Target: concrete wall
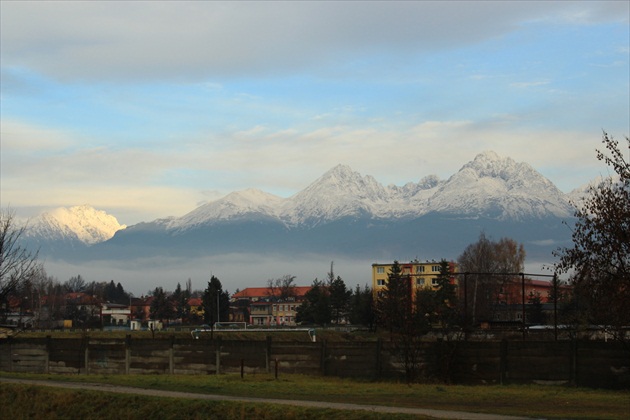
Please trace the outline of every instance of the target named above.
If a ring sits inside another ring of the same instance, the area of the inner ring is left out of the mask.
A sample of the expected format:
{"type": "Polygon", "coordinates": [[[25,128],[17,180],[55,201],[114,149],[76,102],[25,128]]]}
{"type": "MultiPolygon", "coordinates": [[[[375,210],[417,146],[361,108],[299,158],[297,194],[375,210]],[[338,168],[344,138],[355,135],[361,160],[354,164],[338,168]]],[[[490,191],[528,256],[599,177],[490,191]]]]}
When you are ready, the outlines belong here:
{"type": "MultiPolygon", "coordinates": [[[[25,339],[17,337],[0,340],[0,371],[81,374],[198,374],[239,373],[249,374],[272,372],[346,377],[405,380],[405,368],[396,348],[388,342],[277,342],[268,337],[266,341],[232,341],[217,339],[136,339],[129,336],[125,339],[71,339],[59,338],[25,339]]],[[[420,379],[445,381],[464,384],[546,383],[608,388],[630,388],[630,352],[619,343],[591,341],[504,341],[487,342],[434,342],[420,343],[416,350],[418,375],[420,379]]]]}

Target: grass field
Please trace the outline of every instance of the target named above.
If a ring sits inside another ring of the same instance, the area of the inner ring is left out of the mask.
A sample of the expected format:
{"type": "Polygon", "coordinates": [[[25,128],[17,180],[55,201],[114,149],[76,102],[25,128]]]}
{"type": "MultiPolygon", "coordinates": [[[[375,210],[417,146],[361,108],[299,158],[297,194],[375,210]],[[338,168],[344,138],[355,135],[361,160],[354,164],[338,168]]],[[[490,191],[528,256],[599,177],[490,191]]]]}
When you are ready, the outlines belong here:
{"type": "MultiPolygon", "coordinates": [[[[581,419],[626,419],[630,417],[630,392],[583,389],[554,386],[455,386],[420,384],[409,385],[385,382],[367,382],[335,378],[294,375],[284,375],[277,379],[270,375],[250,375],[243,378],[238,375],[181,376],[177,375],[121,375],[111,376],[91,375],[85,376],[18,374],[1,373],[1,376],[62,381],[95,382],[153,389],[252,397],[337,402],[425,408],[546,418],[581,419]]],[[[172,400],[160,401],[146,397],[119,395],[99,395],[98,403],[103,410],[110,410],[111,419],[120,407],[126,407],[121,418],[137,418],[151,415],[147,410],[159,410],[160,418],[194,418],[199,412],[216,413],[198,418],[279,418],[366,418],[365,414],[355,417],[353,413],[279,406],[262,406],[254,404],[172,400]],[[182,415],[172,417],[166,413],[178,413],[182,415]]],[[[80,404],[86,400],[92,407],[97,401],[88,391],[75,391],[16,385],[1,384],[0,402],[3,411],[26,414],[5,418],[55,418],[73,418],[78,416],[94,418],[91,414],[71,413],[55,414],[55,410],[66,410],[62,406],[80,404]],[[55,415],[39,416],[40,412],[55,415]],[[21,398],[25,392],[29,397],[21,398]]]]}

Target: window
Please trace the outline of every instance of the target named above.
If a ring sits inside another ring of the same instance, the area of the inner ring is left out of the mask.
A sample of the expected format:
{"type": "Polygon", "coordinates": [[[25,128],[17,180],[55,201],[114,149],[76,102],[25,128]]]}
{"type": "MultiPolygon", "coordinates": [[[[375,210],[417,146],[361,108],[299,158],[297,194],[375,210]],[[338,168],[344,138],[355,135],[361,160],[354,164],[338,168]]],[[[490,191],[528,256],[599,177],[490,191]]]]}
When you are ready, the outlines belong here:
{"type": "Polygon", "coordinates": [[[425,267],[423,266],[416,266],[415,268],[415,272],[418,273],[423,273],[425,271],[425,267]]]}
{"type": "Polygon", "coordinates": [[[384,286],[385,284],[385,280],[383,279],[378,279],[377,281],[377,285],[380,286],[384,286]]]}
{"type": "Polygon", "coordinates": [[[377,273],[380,274],[384,274],[385,272],[384,267],[377,267],[377,273]]]}
{"type": "Polygon", "coordinates": [[[432,272],[440,272],[440,266],[438,265],[433,265],[432,268],[432,272]]]}
{"type": "Polygon", "coordinates": [[[433,286],[437,286],[439,283],[438,284],[438,280],[437,278],[433,278],[432,280],[432,284],[433,286]]]}
{"type": "Polygon", "coordinates": [[[416,279],[416,285],[419,286],[424,286],[425,284],[425,279],[416,279]]]}

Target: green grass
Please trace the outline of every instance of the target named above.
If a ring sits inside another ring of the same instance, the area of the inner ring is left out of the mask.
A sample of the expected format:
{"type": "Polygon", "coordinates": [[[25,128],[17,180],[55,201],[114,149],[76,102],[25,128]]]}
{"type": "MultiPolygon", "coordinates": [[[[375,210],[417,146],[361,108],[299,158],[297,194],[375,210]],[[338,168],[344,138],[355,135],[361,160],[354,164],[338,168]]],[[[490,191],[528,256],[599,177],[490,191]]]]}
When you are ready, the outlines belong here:
{"type": "Polygon", "coordinates": [[[94,419],[229,419],[329,419],[333,420],[386,419],[410,419],[414,417],[407,415],[376,414],[364,411],[353,411],[297,407],[280,405],[243,403],[239,402],[189,400],[174,398],[164,398],[107,393],[92,391],[77,391],[24,385],[0,384],[0,405],[3,418],[18,419],[40,419],[47,420],[85,418],[94,419]]]}
{"type": "MultiPolygon", "coordinates": [[[[241,379],[240,375],[117,375],[113,376],[93,375],[46,375],[2,373],[2,376],[63,381],[95,382],[154,389],[264,398],[274,398],[385,405],[389,406],[425,408],[550,418],[593,419],[627,419],[630,414],[630,392],[585,389],[555,386],[465,386],[426,384],[414,384],[410,385],[387,382],[372,382],[326,377],[295,375],[283,375],[276,379],[271,375],[264,374],[248,375],[241,379]]],[[[239,410],[247,410],[241,404],[239,410]]]]}

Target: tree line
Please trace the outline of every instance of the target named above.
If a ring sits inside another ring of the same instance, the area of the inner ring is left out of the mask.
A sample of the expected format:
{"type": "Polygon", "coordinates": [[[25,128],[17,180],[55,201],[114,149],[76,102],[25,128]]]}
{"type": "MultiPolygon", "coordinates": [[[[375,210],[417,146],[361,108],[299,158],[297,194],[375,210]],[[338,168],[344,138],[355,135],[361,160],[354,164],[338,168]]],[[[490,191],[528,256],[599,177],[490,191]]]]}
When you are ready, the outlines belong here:
{"type": "MultiPolygon", "coordinates": [[[[348,289],[342,278],[334,275],[333,266],[324,280],[315,279],[297,312],[297,321],[322,325],[349,322],[385,328],[392,336],[409,337],[420,336],[430,329],[444,330],[463,327],[464,322],[475,325],[484,319],[491,319],[503,289],[513,278],[513,273],[522,273],[525,257],[524,246],[507,237],[494,241],[482,233],[477,242],[468,246],[458,259],[459,271],[469,273],[465,295],[455,289],[446,272],[440,271],[437,288],[420,289],[414,297],[407,288],[409,282],[400,274],[398,264],[393,265],[386,289],[377,297],[368,286],[348,289]],[[466,311],[462,311],[461,299],[468,303],[466,311]]],[[[617,338],[628,342],[626,330],[630,323],[630,313],[627,309],[630,296],[630,166],[620,143],[604,132],[602,136],[605,151],[596,150],[597,159],[605,163],[614,175],[591,187],[585,200],[575,204],[575,223],[570,228],[572,232],[572,246],[557,248],[553,255],[558,261],[549,267],[551,273],[568,275],[569,289],[554,289],[552,300],[560,302],[562,321],[577,326],[602,325],[617,338]]],[[[22,247],[19,240],[25,228],[15,226],[13,212],[1,210],[0,218],[0,313],[6,313],[10,296],[29,297],[33,303],[36,296],[57,296],[63,292],[76,292],[86,288],[91,294],[113,302],[127,302],[130,296],[121,285],[110,282],[86,282],[78,275],[61,284],[47,275],[36,253],[22,247]]],[[[229,293],[224,290],[218,278],[212,276],[205,289],[197,294],[202,298],[204,322],[211,324],[225,319],[229,306],[229,293]]],[[[157,288],[151,292],[156,303],[151,310],[156,319],[189,316],[183,302],[194,295],[188,286],[183,291],[179,285],[173,293],[157,288]]],[[[291,293],[294,277],[287,274],[284,278],[269,280],[268,287],[278,291],[281,299],[291,293]]],[[[530,295],[530,319],[541,319],[541,296],[530,295]]],[[[445,270],[447,262],[441,261],[441,270],[445,270]]],[[[626,137],[627,148],[630,153],[630,139],[626,137]]],[[[84,314],[74,314],[78,319],[84,314]]]]}

